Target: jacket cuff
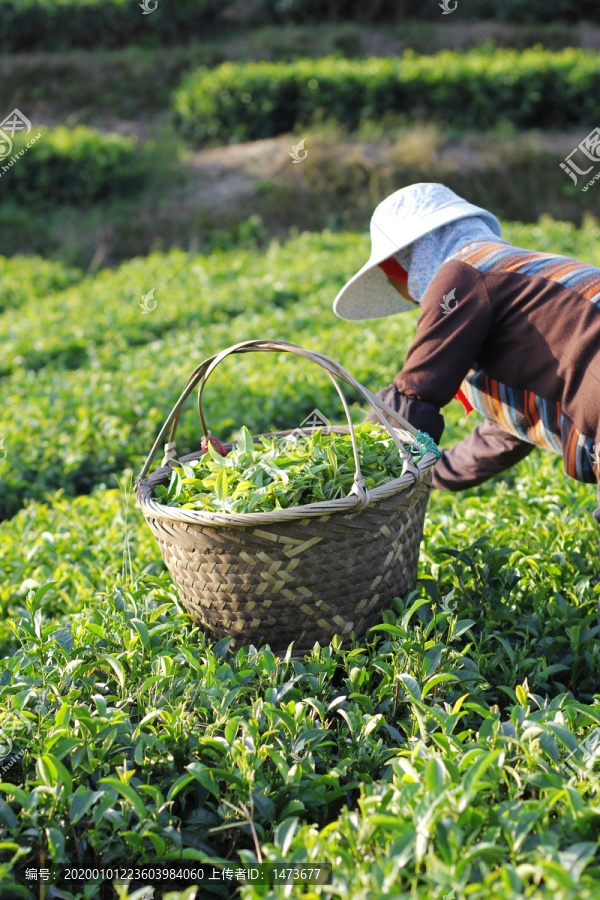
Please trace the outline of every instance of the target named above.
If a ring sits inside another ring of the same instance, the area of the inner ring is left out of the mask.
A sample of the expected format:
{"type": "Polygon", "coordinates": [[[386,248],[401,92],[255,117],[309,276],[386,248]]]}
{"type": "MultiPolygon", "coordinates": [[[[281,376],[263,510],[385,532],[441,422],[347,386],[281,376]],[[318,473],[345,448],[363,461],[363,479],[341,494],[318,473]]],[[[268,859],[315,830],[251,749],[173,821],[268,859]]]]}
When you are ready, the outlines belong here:
{"type": "MultiPolygon", "coordinates": [[[[444,420],[438,408],[432,404],[415,398],[411,398],[401,393],[395,385],[391,384],[377,392],[376,396],[382,400],[407,420],[414,427],[430,435],[438,444],[444,429],[444,420]]],[[[375,422],[379,421],[372,410],[364,421],[375,422]]]]}

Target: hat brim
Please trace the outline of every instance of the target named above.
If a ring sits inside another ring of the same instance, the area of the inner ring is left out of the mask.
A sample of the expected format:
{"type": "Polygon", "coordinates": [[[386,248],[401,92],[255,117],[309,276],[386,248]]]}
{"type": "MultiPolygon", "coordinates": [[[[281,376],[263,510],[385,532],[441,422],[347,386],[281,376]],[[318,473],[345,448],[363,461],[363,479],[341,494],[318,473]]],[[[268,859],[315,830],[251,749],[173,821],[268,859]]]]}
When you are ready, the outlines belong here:
{"type": "Polygon", "coordinates": [[[379,263],[440,227],[465,218],[477,216],[483,219],[497,235],[501,237],[501,227],[496,217],[488,211],[461,200],[434,211],[419,221],[417,229],[413,226],[411,232],[407,227],[396,234],[396,241],[388,234],[384,234],[380,225],[376,221],[371,224],[381,233],[380,247],[378,251],[373,253],[367,263],[349,280],[336,297],[333,306],[334,313],[341,318],[354,321],[384,317],[417,308],[413,303],[404,299],[389,282],[383,271],[379,267],[379,263]]]}
{"type": "Polygon", "coordinates": [[[336,299],[333,308],[337,316],[349,320],[361,320],[388,316],[418,308],[414,303],[405,299],[389,282],[387,277],[377,264],[373,264],[369,261],[345,286],[336,299]]]}

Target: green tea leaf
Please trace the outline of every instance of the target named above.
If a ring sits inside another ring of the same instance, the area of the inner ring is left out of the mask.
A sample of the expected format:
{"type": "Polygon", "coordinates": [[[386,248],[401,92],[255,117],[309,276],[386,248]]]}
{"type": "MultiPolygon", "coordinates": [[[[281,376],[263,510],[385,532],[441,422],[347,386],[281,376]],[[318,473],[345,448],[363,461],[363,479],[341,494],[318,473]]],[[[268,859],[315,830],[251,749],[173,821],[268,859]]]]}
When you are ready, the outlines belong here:
{"type": "Polygon", "coordinates": [[[239,434],[237,446],[240,452],[242,461],[248,459],[252,460],[254,456],[254,446],[251,433],[246,426],[242,426],[239,434]]]}
{"type": "Polygon", "coordinates": [[[221,505],[221,509],[224,505],[228,494],[228,481],[227,474],[224,468],[220,470],[215,483],[215,491],[217,498],[221,505]]]}
{"type": "Polygon", "coordinates": [[[103,792],[99,791],[86,790],[79,787],[76,793],[72,796],[69,809],[69,817],[74,825],[80,820],[99,798],[103,796],[103,792]]]}
{"type": "Polygon", "coordinates": [[[141,822],[146,817],[146,809],[144,801],[130,784],[125,783],[114,777],[109,777],[101,779],[100,783],[117,791],[134,809],[141,822]]]}

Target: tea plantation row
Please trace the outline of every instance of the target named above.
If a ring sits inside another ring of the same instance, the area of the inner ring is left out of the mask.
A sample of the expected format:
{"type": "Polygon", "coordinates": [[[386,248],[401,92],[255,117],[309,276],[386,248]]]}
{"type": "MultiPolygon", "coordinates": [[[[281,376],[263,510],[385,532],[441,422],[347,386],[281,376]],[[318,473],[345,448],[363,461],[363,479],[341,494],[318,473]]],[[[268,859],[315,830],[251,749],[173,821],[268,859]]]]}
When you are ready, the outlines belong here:
{"type": "MultiPolygon", "coordinates": [[[[591,487],[563,481],[555,458],[536,453],[519,465],[509,482],[494,482],[460,497],[433,493],[428,510],[419,589],[389,612],[364,642],[344,652],[335,641],[301,661],[276,660],[268,649],[228,653],[224,641],[212,646],[188,621],[161,566],[158,550],[138,511],[127,509],[127,485],[71,500],[54,496],[52,505],[33,503],[0,529],[6,576],[2,590],[1,647],[11,652],[0,679],[0,721],[6,726],[19,710],[26,724],[14,725],[0,785],[0,890],[8,899],[10,884],[42,859],[53,868],[150,862],[169,853],[225,867],[258,860],[285,860],[287,865],[332,864],[333,886],[308,889],[307,897],[367,898],[381,896],[467,899],[528,897],[538,900],[593,900],[600,875],[598,777],[577,746],[600,724],[597,692],[600,658],[592,577],[598,570],[591,487]],[[454,612],[444,610],[441,599],[454,590],[454,612]]],[[[271,890],[240,884],[241,898],[297,896],[284,887],[271,890]]],[[[71,900],[100,895],[91,884],[86,890],[62,883],[71,900]]],[[[229,896],[206,883],[200,896],[229,896]]]]}
{"type": "Polygon", "coordinates": [[[589,128],[596,120],[596,98],[600,92],[600,73],[598,55],[573,48],[554,53],[537,47],[520,53],[505,50],[460,52],[447,51],[429,56],[416,56],[407,51],[402,58],[373,58],[365,60],[347,60],[338,58],[302,59],[287,64],[266,62],[226,63],[215,69],[202,68],[185,79],[174,100],[178,126],[185,136],[200,142],[211,140],[219,143],[260,139],[287,132],[322,119],[332,119],[352,130],[365,120],[376,120],[394,115],[409,120],[431,120],[461,128],[485,128],[506,121],[519,128],[589,128]]]}
{"type": "MultiPolygon", "coordinates": [[[[74,495],[86,492],[99,483],[113,485],[112,476],[128,465],[139,466],[192,370],[203,358],[237,341],[259,337],[285,338],[326,353],[350,367],[356,377],[375,390],[388,383],[400,368],[414,330],[414,315],[356,325],[336,319],[331,309],[332,298],[368,250],[366,237],[357,234],[320,235],[303,234],[280,245],[274,242],[264,255],[251,249],[215,253],[210,257],[188,257],[179,251],[132,261],[121,268],[89,277],[58,293],[48,293],[47,281],[40,277],[40,262],[23,263],[20,271],[24,279],[31,264],[30,296],[16,309],[7,308],[0,318],[6,346],[2,362],[0,432],[6,452],[0,484],[0,515],[11,517],[29,496],[39,498],[59,487],[74,495]],[[139,305],[152,288],[155,300],[146,299],[146,313],[139,305]],[[357,359],[355,349],[359,338],[363,353],[357,359]]],[[[227,361],[207,386],[205,400],[209,427],[224,440],[244,423],[257,433],[298,424],[316,407],[330,409],[334,393],[329,381],[305,363],[285,357],[278,365],[272,357],[250,355],[227,361]]],[[[579,231],[573,226],[548,220],[544,227],[509,225],[504,233],[527,246],[558,251],[598,263],[598,226],[591,220],[579,231]]],[[[191,402],[179,425],[178,446],[181,453],[197,448],[201,435],[199,420],[191,402]]],[[[76,272],[54,265],[54,278],[77,278],[76,272]]],[[[332,413],[342,415],[337,403],[332,413]]]]}
{"type": "MultiPolygon", "coordinates": [[[[30,888],[10,893],[28,867],[150,862],[169,853],[226,867],[259,859],[285,860],[287,864],[332,863],[333,886],[309,889],[307,897],[427,897],[592,900],[600,874],[598,780],[579,747],[600,723],[600,654],[596,619],[597,531],[592,488],[564,480],[559,459],[536,451],[506,478],[457,496],[434,493],[429,504],[418,589],[386,615],[384,623],[350,651],[333,642],[301,661],[275,659],[268,650],[228,653],[224,642],[213,646],[190,624],[164,571],[155,542],[134,505],[130,482],[192,368],[204,357],[240,339],[270,336],[294,340],[337,358],[373,389],[387,383],[399,368],[414,331],[414,315],[356,325],[334,318],[330,301],[368,249],[366,235],[302,234],[261,254],[254,248],[190,258],[179,252],[152,256],[94,276],[39,259],[3,260],[2,324],[8,337],[1,385],[6,458],[0,464],[6,515],[26,504],[0,531],[4,578],[0,591],[0,728],[10,729],[12,745],[0,776],[0,894],[34,898],[30,888]],[[451,590],[457,603],[451,613],[441,603],[451,590]]],[[[341,420],[340,402],[326,378],[298,359],[251,355],[229,361],[215,373],[204,394],[208,424],[223,439],[245,422],[254,431],[296,425],[316,406],[335,422],[341,420]]],[[[599,264],[599,226],[590,219],[582,229],[545,219],[541,226],[505,225],[505,237],[528,246],[572,254],[599,264]]],[[[449,405],[443,445],[449,446],[470,428],[458,404],[449,405]]],[[[193,403],[181,424],[180,452],[197,447],[200,435],[193,403]]],[[[240,885],[242,899],[291,896],[289,890],[240,885]]],[[[99,897],[99,888],[61,884],[68,900],[99,897]]]]}
{"type": "MultiPolygon", "coordinates": [[[[168,109],[172,93],[184,76],[199,66],[215,67],[228,60],[286,61],[309,56],[316,58],[332,55],[359,58],[371,55],[374,30],[358,22],[331,23],[315,29],[304,20],[302,24],[275,27],[267,25],[237,33],[204,34],[198,41],[184,44],[152,47],[135,44],[112,50],[103,49],[92,54],[83,49],[64,49],[60,54],[49,52],[3,54],[0,84],[0,108],[10,110],[17,104],[25,112],[42,103],[50,103],[55,113],[67,115],[77,109],[78,119],[90,123],[97,120],[99,113],[109,113],[112,118],[131,119],[168,109]]],[[[567,25],[553,21],[546,25],[503,28],[447,28],[448,20],[436,10],[426,25],[404,20],[396,26],[383,26],[379,33],[401,53],[407,46],[419,53],[436,53],[445,48],[455,49],[458,39],[462,51],[485,44],[520,50],[537,45],[556,50],[566,47],[597,47],[598,41],[590,44],[590,31],[573,18],[567,25]]]]}
{"type": "MultiPolygon", "coordinates": [[[[0,47],[16,51],[33,48],[54,50],[72,46],[91,47],[116,47],[139,42],[151,46],[184,42],[218,22],[224,25],[234,23],[240,11],[232,0],[180,0],[176,3],[155,5],[155,0],[146,3],[144,19],[137,5],[124,0],[4,0],[0,10],[0,47]]],[[[245,10],[247,19],[253,23],[311,22],[315,24],[338,19],[365,21],[385,21],[415,18],[430,20],[439,15],[437,0],[403,0],[399,3],[382,0],[368,6],[355,0],[341,4],[335,0],[252,0],[245,10]]],[[[462,0],[459,15],[468,19],[496,19],[509,22],[536,23],[585,19],[600,21],[597,5],[591,0],[508,0],[500,4],[487,0],[462,0]]]]}
{"type": "MultiPolygon", "coordinates": [[[[80,125],[73,129],[61,126],[50,129],[36,126],[34,122],[30,133],[17,133],[7,156],[0,160],[1,195],[17,203],[33,203],[39,205],[63,203],[92,203],[134,193],[142,187],[151,169],[153,156],[148,145],[138,148],[136,138],[114,134],[104,135],[93,129],[80,125]]],[[[5,151],[4,146],[0,145],[0,150],[5,151]]]]}
{"type": "MultiPolygon", "coordinates": [[[[538,48],[522,52],[478,50],[465,53],[447,51],[431,56],[414,56],[408,52],[400,59],[347,60],[333,57],[282,62],[226,63],[213,69],[201,68],[187,76],[172,97],[172,117],[181,134],[194,142],[232,142],[264,138],[330,119],[352,131],[367,120],[435,121],[453,128],[493,128],[505,120],[522,128],[587,128],[595,121],[595,96],[600,92],[599,55],[572,48],[552,53],[538,48]]],[[[150,142],[138,147],[137,139],[116,134],[105,135],[82,125],[75,128],[38,128],[34,123],[32,132],[15,136],[12,147],[0,163],[0,187],[4,197],[20,204],[78,203],[86,205],[134,193],[144,186],[152,170],[164,168],[171,162],[172,148],[150,142]]]]}
{"type": "Polygon", "coordinates": [[[78,46],[96,49],[100,46],[116,47],[134,43],[144,43],[154,46],[187,41],[194,32],[214,21],[220,6],[219,0],[181,0],[157,11],[155,0],[146,3],[144,16],[138,4],[123,0],[5,0],[0,7],[0,46],[5,50],[19,51],[35,49],[55,50],[78,46]]]}

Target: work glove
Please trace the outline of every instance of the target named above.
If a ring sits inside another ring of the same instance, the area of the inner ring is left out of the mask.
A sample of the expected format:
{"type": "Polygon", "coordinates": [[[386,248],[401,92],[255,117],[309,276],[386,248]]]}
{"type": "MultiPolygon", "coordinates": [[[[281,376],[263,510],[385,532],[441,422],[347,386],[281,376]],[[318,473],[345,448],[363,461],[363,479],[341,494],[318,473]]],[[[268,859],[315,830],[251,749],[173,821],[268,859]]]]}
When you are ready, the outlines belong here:
{"type": "MultiPolygon", "coordinates": [[[[436,406],[428,402],[406,396],[399,391],[393,383],[376,392],[376,396],[405,418],[414,427],[430,435],[436,443],[439,443],[444,427],[444,419],[436,406]]],[[[375,413],[372,409],[364,422],[380,422],[375,413]]]]}

